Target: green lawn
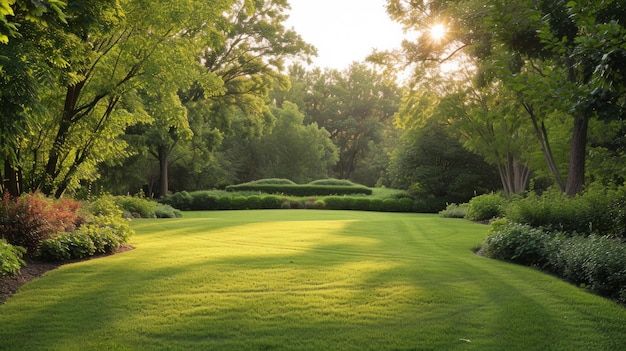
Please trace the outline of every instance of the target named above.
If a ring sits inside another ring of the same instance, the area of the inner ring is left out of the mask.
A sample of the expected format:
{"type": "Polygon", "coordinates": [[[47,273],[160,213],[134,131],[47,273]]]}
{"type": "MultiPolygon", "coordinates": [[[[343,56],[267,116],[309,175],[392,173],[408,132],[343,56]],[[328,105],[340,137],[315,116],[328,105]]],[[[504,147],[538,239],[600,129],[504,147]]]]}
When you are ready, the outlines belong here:
{"type": "Polygon", "coordinates": [[[462,220],[445,219],[432,215],[304,210],[188,212],[183,219],[137,220],[132,223],[137,233],[132,240],[135,250],[104,258],[64,266],[24,286],[19,293],[0,306],[0,350],[551,350],[626,350],[626,308],[590,294],[537,271],[476,256],[470,250],[486,236],[487,227],[462,220]]]}

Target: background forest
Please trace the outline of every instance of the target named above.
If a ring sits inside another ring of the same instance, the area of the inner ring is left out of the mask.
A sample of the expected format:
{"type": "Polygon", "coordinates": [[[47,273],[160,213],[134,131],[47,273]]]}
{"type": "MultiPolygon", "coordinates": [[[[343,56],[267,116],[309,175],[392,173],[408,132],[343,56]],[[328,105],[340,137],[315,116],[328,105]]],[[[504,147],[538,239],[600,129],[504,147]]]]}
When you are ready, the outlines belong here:
{"type": "Polygon", "coordinates": [[[373,52],[366,62],[356,62],[344,71],[310,67],[305,63],[317,51],[284,23],[289,5],[287,0],[150,1],[120,0],[57,1],[1,0],[0,5],[0,164],[3,191],[16,195],[37,190],[49,196],[144,193],[153,198],[174,192],[218,188],[262,178],[286,178],[302,183],[329,177],[349,180],[366,185],[411,190],[415,195],[463,203],[477,194],[501,191],[506,195],[553,187],[574,196],[594,181],[607,188],[624,184],[625,164],[624,112],[626,81],[626,6],[624,1],[591,1],[580,3],[559,0],[419,1],[388,0],[387,13],[417,35],[396,52],[373,52]]]}

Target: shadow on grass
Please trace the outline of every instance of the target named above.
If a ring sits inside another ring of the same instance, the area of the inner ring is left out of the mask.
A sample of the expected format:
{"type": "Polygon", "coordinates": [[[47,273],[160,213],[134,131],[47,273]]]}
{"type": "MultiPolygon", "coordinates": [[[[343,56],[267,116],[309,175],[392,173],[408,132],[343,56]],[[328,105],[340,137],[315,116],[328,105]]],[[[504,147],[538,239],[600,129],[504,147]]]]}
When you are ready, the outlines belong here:
{"type": "MultiPolygon", "coordinates": [[[[266,233],[266,239],[259,240],[252,231],[248,237],[231,237],[222,233],[239,226],[210,225],[212,231],[206,235],[193,232],[204,225],[195,219],[184,227],[156,234],[133,252],[101,262],[90,262],[63,268],[45,280],[29,285],[21,298],[28,299],[28,290],[40,297],[37,302],[16,309],[1,307],[0,339],[13,344],[0,343],[0,349],[128,349],[273,350],[445,350],[462,349],[489,350],[562,350],[571,349],[610,350],[626,344],[623,333],[624,311],[610,307],[605,300],[591,296],[552,278],[527,268],[504,264],[475,256],[469,251],[476,234],[466,238],[461,226],[435,229],[449,223],[433,225],[403,214],[376,224],[367,221],[345,221],[318,241],[312,235],[303,243],[296,230],[289,231],[289,223],[275,226],[286,232],[266,233]],[[198,254],[177,259],[177,252],[186,248],[198,254]],[[273,241],[275,236],[294,235],[288,242],[273,241]],[[188,237],[191,241],[176,242],[181,236],[188,237]]],[[[303,231],[309,226],[296,221],[290,227],[301,226],[303,231]]]]}

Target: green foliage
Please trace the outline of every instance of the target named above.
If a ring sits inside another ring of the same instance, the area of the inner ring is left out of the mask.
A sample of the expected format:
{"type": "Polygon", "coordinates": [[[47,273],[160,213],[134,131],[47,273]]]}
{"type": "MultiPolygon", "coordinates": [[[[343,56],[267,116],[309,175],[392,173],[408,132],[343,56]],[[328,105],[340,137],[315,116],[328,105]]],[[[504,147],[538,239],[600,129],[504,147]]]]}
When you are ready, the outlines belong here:
{"type": "Polygon", "coordinates": [[[252,195],[254,196],[251,196],[247,197],[246,201],[246,205],[248,209],[261,209],[262,207],[262,200],[260,196],[252,195]]]}
{"type": "Polygon", "coordinates": [[[489,236],[482,247],[486,256],[492,258],[530,266],[543,266],[546,262],[545,249],[546,243],[549,238],[547,234],[541,230],[527,225],[519,224],[501,220],[492,223],[489,236]]]}
{"type": "Polygon", "coordinates": [[[92,217],[89,223],[72,232],[66,233],[61,233],[51,238],[42,241],[39,248],[40,258],[52,261],[60,261],[82,259],[98,254],[107,254],[112,253],[129,240],[128,239],[135,233],[130,227],[127,220],[123,218],[114,216],[103,216],[102,215],[92,217]]]}
{"type": "Polygon", "coordinates": [[[445,218],[465,218],[468,210],[469,204],[465,203],[466,204],[453,204],[455,203],[447,205],[446,209],[439,212],[440,215],[445,218]]]}
{"type": "MultiPolygon", "coordinates": [[[[493,219],[503,217],[505,210],[506,199],[500,195],[496,194],[483,194],[473,198],[469,201],[467,209],[466,218],[476,221],[484,221],[493,219]]],[[[522,224],[526,222],[518,222],[522,224]]]]}
{"type": "Polygon", "coordinates": [[[87,208],[89,212],[94,216],[101,216],[122,217],[123,212],[118,206],[115,201],[115,197],[111,195],[103,195],[89,202],[87,208]]]}
{"type": "Polygon", "coordinates": [[[414,130],[407,130],[403,135],[399,147],[395,150],[389,170],[393,188],[410,190],[418,198],[426,198],[431,197],[444,200],[443,205],[438,211],[445,207],[445,202],[453,202],[460,203],[468,201],[476,192],[483,193],[501,186],[500,182],[494,167],[489,166],[482,158],[464,149],[460,142],[449,134],[445,126],[433,120],[422,128],[414,130]]]}
{"type": "Polygon", "coordinates": [[[133,196],[116,196],[115,199],[115,203],[124,211],[131,214],[132,217],[147,218],[155,218],[155,210],[157,206],[157,203],[143,197],[133,196]]]}
{"type": "Polygon", "coordinates": [[[281,202],[282,204],[280,197],[276,196],[270,196],[263,196],[261,200],[261,205],[263,209],[276,209],[281,208],[281,202]]]}
{"type": "Polygon", "coordinates": [[[179,218],[183,217],[183,215],[181,211],[172,207],[171,206],[158,203],[154,211],[154,214],[156,218],[179,218]]]}
{"type": "Polygon", "coordinates": [[[262,184],[291,185],[295,185],[296,183],[288,179],[282,178],[268,178],[264,179],[261,179],[249,182],[249,184],[262,184]]]}
{"type": "Polygon", "coordinates": [[[506,211],[506,217],[515,222],[528,224],[535,227],[541,227],[553,230],[588,235],[594,233],[598,234],[619,236],[623,231],[623,207],[619,207],[624,201],[624,191],[609,191],[602,189],[591,187],[582,194],[572,197],[555,189],[545,192],[541,196],[533,193],[526,197],[513,201],[506,211]]]}
{"type": "Polygon", "coordinates": [[[169,195],[161,199],[161,202],[169,205],[180,210],[190,210],[192,209],[197,210],[201,209],[205,204],[211,202],[212,198],[202,193],[195,193],[193,196],[189,193],[185,191],[181,191],[174,194],[173,195],[169,195]],[[194,198],[197,196],[200,198],[194,203],[194,198]]]}
{"type": "Polygon", "coordinates": [[[549,269],[554,273],[575,284],[586,287],[592,292],[618,301],[626,304],[626,244],[618,240],[593,235],[588,237],[573,237],[559,236],[553,240],[551,254],[548,258],[550,264],[549,269]]]}
{"type": "Polygon", "coordinates": [[[323,179],[315,180],[309,183],[309,185],[334,186],[359,186],[359,185],[347,179],[341,179],[330,178],[326,179],[323,179]]]}
{"type": "Polygon", "coordinates": [[[22,247],[9,244],[6,240],[0,238],[0,277],[7,275],[12,275],[16,273],[26,264],[22,257],[26,253],[26,249],[22,247]]]}
{"type": "Polygon", "coordinates": [[[227,186],[226,191],[255,191],[272,194],[279,194],[295,196],[314,196],[337,195],[344,195],[359,194],[372,195],[372,189],[362,186],[347,186],[327,185],[323,186],[319,185],[286,185],[264,184],[257,185],[257,184],[247,183],[243,184],[227,186]]]}

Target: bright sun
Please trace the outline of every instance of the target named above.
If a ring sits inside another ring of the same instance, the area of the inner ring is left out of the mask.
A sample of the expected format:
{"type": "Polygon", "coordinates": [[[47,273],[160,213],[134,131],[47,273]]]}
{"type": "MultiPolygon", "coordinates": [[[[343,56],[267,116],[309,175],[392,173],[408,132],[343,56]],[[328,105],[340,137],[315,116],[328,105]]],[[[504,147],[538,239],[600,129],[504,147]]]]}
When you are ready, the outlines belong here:
{"type": "Polygon", "coordinates": [[[435,24],[437,25],[433,25],[430,29],[430,35],[432,39],[436,41],[440,41],[444,38],[446,33],[446,29],[444,25],[442,24],[435,24]]]}

